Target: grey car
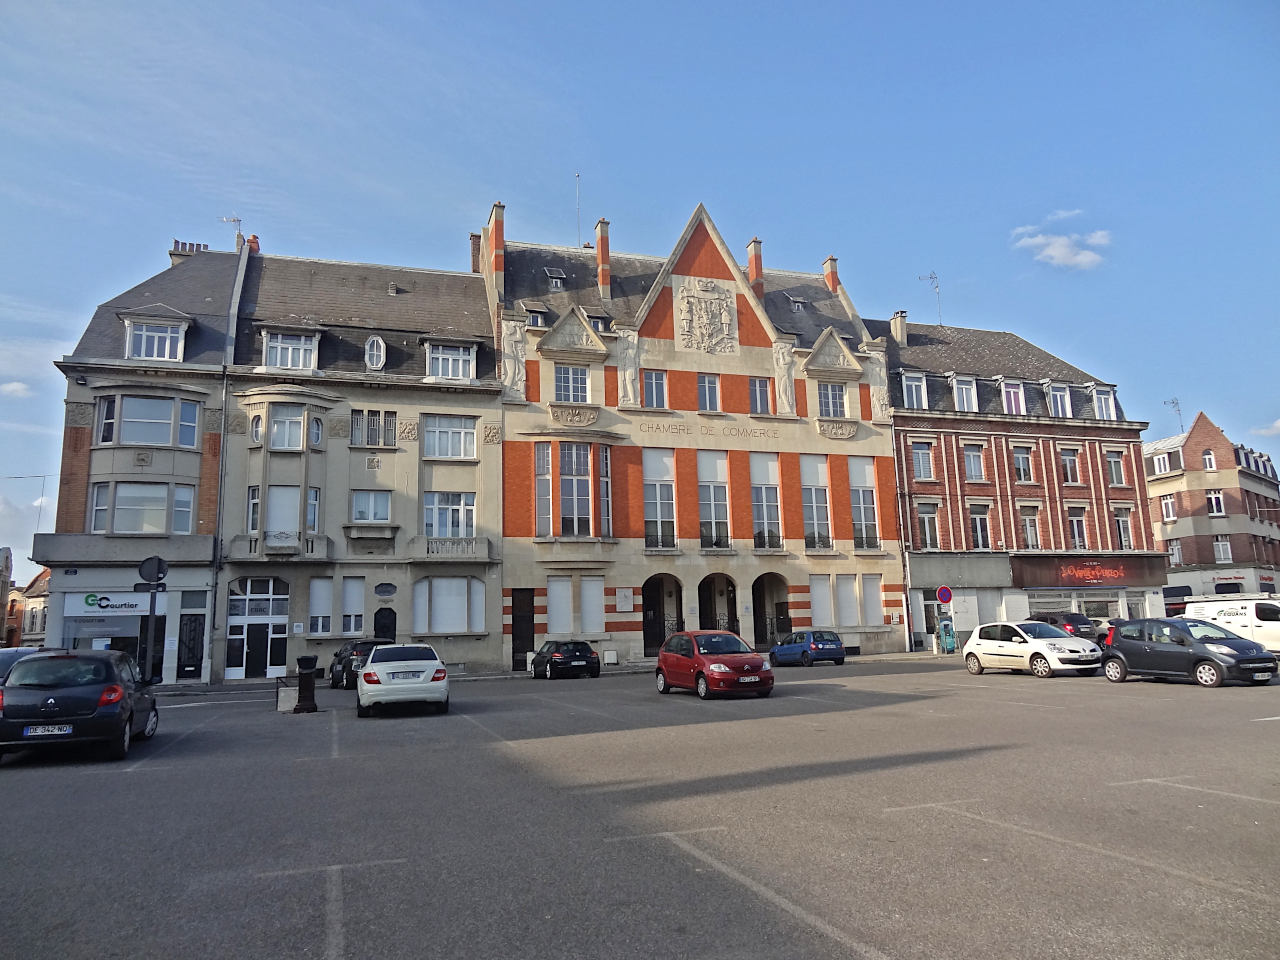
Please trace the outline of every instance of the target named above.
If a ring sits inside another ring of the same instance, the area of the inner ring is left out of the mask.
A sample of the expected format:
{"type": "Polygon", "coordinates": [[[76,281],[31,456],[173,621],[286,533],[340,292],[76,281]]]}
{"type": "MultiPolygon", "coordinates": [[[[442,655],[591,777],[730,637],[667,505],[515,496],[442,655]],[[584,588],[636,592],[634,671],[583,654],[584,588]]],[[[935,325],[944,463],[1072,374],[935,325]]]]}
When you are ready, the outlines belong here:
{"type": "Polygon", "coordinates": [[[1115,627],[1104,650],[1103,668],[1108,680],[1122,683],[1129,675],[1190,679],[1205,687],[1219,687],[1225,680],[1237,680],[1263,686],[1275,676],[1277,659],[1260,645],[1237,635],[1215,624],[1195,619],[1164,618],[1127,621],[1115,627]]]}

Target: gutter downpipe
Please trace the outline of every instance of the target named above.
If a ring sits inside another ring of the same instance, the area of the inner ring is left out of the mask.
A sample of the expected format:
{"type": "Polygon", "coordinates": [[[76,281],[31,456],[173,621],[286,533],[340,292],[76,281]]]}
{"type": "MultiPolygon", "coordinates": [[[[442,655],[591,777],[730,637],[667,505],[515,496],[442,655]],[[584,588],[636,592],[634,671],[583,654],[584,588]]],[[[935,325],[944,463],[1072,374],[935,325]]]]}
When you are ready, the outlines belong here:
{"type": "Polygon", "coordinates": [[[911,581],[908,551],[910,546],[907,539],[908,529],[906,518],[910,500],[900,472],[899,455],[899,440],[895,427],[896,418],[890,408],[890,431],[898,506],[898,523],[903,571],[904,593],[904,621],[906,629],[906,652],[912,652],[914,644],[911,626],[911,581]]]}

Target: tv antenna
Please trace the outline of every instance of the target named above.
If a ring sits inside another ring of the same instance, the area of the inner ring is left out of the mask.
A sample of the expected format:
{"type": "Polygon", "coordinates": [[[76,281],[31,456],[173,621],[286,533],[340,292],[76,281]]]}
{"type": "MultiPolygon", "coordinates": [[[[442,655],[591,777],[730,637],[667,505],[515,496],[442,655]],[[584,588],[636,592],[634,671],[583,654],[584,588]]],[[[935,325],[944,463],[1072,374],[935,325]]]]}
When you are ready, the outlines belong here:
{"type": "Polygon", "coordinates": [[[575,172],[575,194],[577,225],[577,246],[580,250],[582,246],[581,235],[581,216],[580,193],[580,173],[575,172]]]}
{"type": "Polygon", "coordinates": [[[1183,433],[1184,431],[1182,418],[1179,399],[1176,396],[1163,402],[1165,406],[1172,407],[1177,415],[1179,424],[1179,433],[1183,433]]]}
{"type": "Polygon", "coordinates": [[[219,217],[220,221],[226,223],[232,223],[235,225],[236,233],[240,235],[242,221],[240,217],[233,215],[229,217],[219,217]]]}
{"type": "Polygon", "coordinates": [[[938,322],[941,327],[942,323],[942,318],[940,298],[940,281],[935,271],[931,271],[927,276],[918,276],[919,280],[929,282],[936,296],[938,313],[938,322]]]}

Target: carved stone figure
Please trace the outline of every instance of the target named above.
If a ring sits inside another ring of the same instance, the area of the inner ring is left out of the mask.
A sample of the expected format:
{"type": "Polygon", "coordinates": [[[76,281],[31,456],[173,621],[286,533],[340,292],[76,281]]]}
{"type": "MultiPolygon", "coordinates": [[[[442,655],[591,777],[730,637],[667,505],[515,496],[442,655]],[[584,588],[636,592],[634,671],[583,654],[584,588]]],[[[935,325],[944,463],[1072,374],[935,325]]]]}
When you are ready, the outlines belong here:
{"type": "Polygon", "coordinates": [[[92,426],[94,421],[94,405],[90,403],[67,402],[65,406],[65,425],[70,426],[92,426]]]}
{"type": "Polygon", "coordinates": [[[617,331],[618,365],[619,369],[619,404],[625,406],[635,406],[639,404],[639,373],[638,340],[636,331],[619,327],[617,331]]]}
{"type": "Polygon", "coordinates": [[[487,444],[496,444],[501,442],[502,436],[502,428],[500,424],[492,423],[485,423],[483,430],[483,441],[487,444]]]}
{"type": "Polygon", "coordinates": [[[736,354],[738,350],[735,297],[732,291],[711,279],[688,278],[675,295],[677,322],[677,343],[682,349],[717,354],[736,354]]]}
{"type": "Polygon", "coordinates": [[[833,439],[850,439],[855,435],[857,427],[856,422],[850,421],[828,420],[818,420],[818,430],[821,435],[833,439]]]}
{"type": "Polygon", "coordinates": [[[793,375],[795,362],[792,344],[777,341],[773,348],[776,376],[776,401],[778,415],[794,415],[796,410],[795,403],[795,389],[793,375]]]}
{"type": "Polygon", "coordinates": [[[553,420],[557,423],[569,426],[589,426],[595,423],[599,416],[599,409],[592,406],[552,406],[550,411],[553,420]]]}
{"type": "Polygon", "coordinates": [[[404,441],[416,441],[418,438],[418,423],[416,419],[406,419],[399,421],[397,429],[398,433],[398,439],[404,441]]]}
{"type": "Polygon", "coordinates": [[[525,399],[525,367],[526,349],[524,337],[524,324],[517,321],[504,321],[503,326],[503,343],[502,379],[505,397],[525,399]]]}
{"type": "Polygon", "coordinates": [[[233,435],[246,435],[248,427],[248,420],[246,414],[239,412],[235,412],[230,415],[227,422],[226,433],[233,435]]]}

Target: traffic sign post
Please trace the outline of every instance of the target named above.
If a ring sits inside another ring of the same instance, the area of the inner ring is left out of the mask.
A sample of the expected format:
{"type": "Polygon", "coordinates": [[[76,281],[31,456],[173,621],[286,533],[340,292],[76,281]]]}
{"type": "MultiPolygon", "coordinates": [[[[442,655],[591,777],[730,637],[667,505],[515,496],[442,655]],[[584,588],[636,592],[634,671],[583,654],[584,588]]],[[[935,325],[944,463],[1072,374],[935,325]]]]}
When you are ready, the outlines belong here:
{"type": "Polygon", "coordinates": [[[943,586],[937,587],[936,594],[936,599],[943,604],[949,604],[952,599],[952,592],[949,586],[943,586]]]}
{"type": "Polygon", "coordinates": [[[168,565],[164,559],[158,556],[152,556],[143,560],[138,567],[138,574],[143,582],[135,584],[135,590],[139,592],[145,591],[149,593],[149,628],[145,646],[145,657],[140,657],[139,669],[144,680],[151,680],[153,656],[158,643],[157,637],[156,596],[157,592],[167,592],[167,586],[162,582],[167,574],[168,565]]]}

